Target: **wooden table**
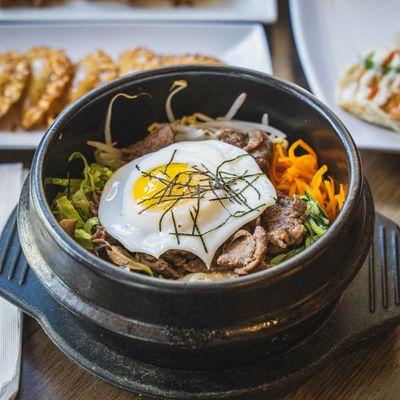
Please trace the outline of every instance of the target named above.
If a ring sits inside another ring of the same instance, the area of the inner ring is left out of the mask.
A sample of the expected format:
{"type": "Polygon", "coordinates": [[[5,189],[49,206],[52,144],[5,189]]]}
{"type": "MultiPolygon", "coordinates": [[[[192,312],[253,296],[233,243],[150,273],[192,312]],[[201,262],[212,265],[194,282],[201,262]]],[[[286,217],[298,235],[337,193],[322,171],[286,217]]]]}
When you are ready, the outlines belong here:
{"type": "MultiPolygon", "coordinates": [[[[303,386],[285,397],[285,400],[372,399],[394,400],[400,398],[400,327],[384,335],[347,354],[316,375],[303,386]]],[[[137,399],[144,397],[132,395],[94,378],[67,359],[50,341],[36,322],[26,316],[24,319],[21,385],[18,399],[23,400],[52,399],[97,400],[114,399],[112,400],[137,399]]],[[[371,185],[378,210],[400,224],[400,155],[394,155],[363,152],[362,156],[365,171],[371,185]]],[[[307,87],[291,37],[287,6],[280,0],[280,22],[268,29],[274,69],[276,76],[293,81],[303,86],[307,87]]],[[[0,162],[24,160],[28,165],[32,156],[32,152],[0,152],[0,162]]]]}

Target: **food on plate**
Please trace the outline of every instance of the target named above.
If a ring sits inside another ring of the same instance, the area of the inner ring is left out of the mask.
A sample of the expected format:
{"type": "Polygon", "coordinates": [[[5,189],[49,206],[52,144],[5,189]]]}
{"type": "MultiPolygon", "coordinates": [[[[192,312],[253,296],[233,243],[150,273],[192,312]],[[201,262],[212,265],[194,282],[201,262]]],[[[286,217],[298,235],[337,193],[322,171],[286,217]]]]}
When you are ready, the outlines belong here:
{"type": "Polygon", "coordinates": [[[400,46],[394,45],[386,48],[369,51],[361,55],[359,62],[353,65],[345,74],[339,84],[337,92],[337,99],[338,103],[342,108],[360,118],[372,123],[386,127],[400,133],[400,46]]]}
{"type": "Polygon", "coordinates": [[[139,47],[134,49],[122,52],[120,55],[119,64],[119,71],[120,75],[124,75],[128,73],[142,71],[148,69],[160,67],[187,64],[197,64],[220,65],[224,64],[221,61],[213,57],[200,54],[167,55],[160,55],[151,50],[144,47],[139,47]]]}
{"type": "MultiPolygon", "coordinates": [[[[195,0],[167,0],[167,2],[171,4],[171,6],[175,7],[182,6],[194,6],[195,4],[195,0]]],[[[141,7],[150,7],[154,6],[147,0],[148,1],[132,0],[121,0],[125,3],[129,5],[133,5],[141,7]]]]}
{"type": "Polygon", "coordinates": [[[119,75],[121,76],[132,72],[136,72],[148,69],[160,67],[161,65],[161,57],[151,50],[144,47],[139,47],[134,49],[125,51],[120,54],[119,63],[119,75]]]}
{"type": "Polygon", "coordinates": [[[45,0],[29,0],[25,1],[11,0],[0,0],[0,7],[11,6],[15,6],[17,2],[19,6],[20,5],[25,4],[36,6],[34,7],[40,7],[44,5],[45,4],[45,0]]]}
{"type": "MultiPolygon", "coordinates": [[[[37,7],[41,7],[45,5],[49,2],[45,0],[0,0],[0,7],[12,6],[19,5],[31,5],[37,7]]],[[[194,6],[194,0],[170,0],[171,6],[194,6]]],[[[141,7],[148,6],[153,6],[148,4],[147,5],[148,1],[128,0],[123,0],[121,1],[129,5],[133,5],[141,7]]],[[[63,3],[59,0],[58,3],[63,3]]],[[[53,2],[57,3],[57,1],[53,2]]],[[[117,1],[119,0],[114,0],[117,1]]]]}
{"type": "Polygon", "coordinates": [[[74,66],[64,51],[42,47],[35,47],[24,53],[19,53],[11,51],[0,56],[0,118],[9,112],[13,106],[22,98],[22,108],[17,110],[21,115],[16,116],[16,125],[21,125],[22,129],[29,130],[49,125],[62,110],[65,105],[75,101],[91,90],[122,75],[167,65],[190,64],[223,64],[216,58],[200,54],[175,56],[162,56],[147,48],[141,47],[121,52],[118,65],[102,49],[88,54],[74,66]]]}
{"type": "Polygon", "coordinates": [[[222,65],[222,62],[216,58],[199,54],[186,54],[182,55],[166,55],[162,57],[162,65],[167,66],[187,64],[197,64],[218,65],[222,65]]]}
{"type": "Polygon", "coordinates": [[[61,100],[71,79],[72,73],[72,64],[65,52],[61,50],[57,50],[44,47],[36,47],[29,50],[26,55],[30,65],[30,77],[23,100],[21,122],[23,128],[27,130],[37,127],[45,123],[51,122],[59,110],[61,100]]]}
{"type": "Polygon", "coordinates": [[[94,162],[90,162],[78,151],[69,157],[70,162],[80,162],[83,168],[81,177],[48,178],[45,183],[60,187],[52,208],[55,216],[64,230],[85,248],[123,269],[160,278],[188,281],[208,281],[234,278],[270,268],[303,251],[324,235],[341,210],[346,197],[345,188],[329,176],[327,165],[320,165],[316,152],[301,139],[289,144],[285,134],[268,124],[268,116],[264,114],[260,123],[236,119],[235,115],[245,100],[247,94],[241,93],[224,116],[215,118],[199,113],[176,118],[172,106],[172,98],[187,87],[186,81],[175,81],[166,100],[167,123],[152,123],[145,138],[127,147],[118,148],[113,140],[110,128],[114,101],[120,96],[134,100],[137,96],[119,93],[111,100],[106,117],[104,142],[88,141],[88,145],[94,149],[94,162]]]}
{"type": "Polygon", "coordinates": [[[0,119],[8,113],[11,109],[20,99],[25,88],[29,75],[29,63],[24,55],[13,51],[8,52],[0,55],[0,119]]]}
{"type": "Polygon", "coordinates": [[[114,79],[118,76],[117,67],[109,56],[104,52],[100,50],[95,51],[95,52],[87,54],[76,66],[73,81],[72,79],[72,84],[69,90],[69,102],[73,102],[86,93],[95,88],[114,79]]]}

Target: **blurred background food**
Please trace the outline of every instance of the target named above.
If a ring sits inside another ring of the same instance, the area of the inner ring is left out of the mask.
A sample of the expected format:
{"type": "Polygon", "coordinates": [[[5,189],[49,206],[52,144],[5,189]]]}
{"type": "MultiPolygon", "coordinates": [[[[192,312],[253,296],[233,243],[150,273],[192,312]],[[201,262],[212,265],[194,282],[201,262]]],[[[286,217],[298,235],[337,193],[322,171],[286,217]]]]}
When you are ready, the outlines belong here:
{"type": "Polygon", "coordinates": [[[104,50],[97,50],[89,53],[74,65],[65,51],[42,46],[32,48],[25,52],[10,51],[0,55],[0,122],[5,119],[15,129],[29,130],[50,124],[63,108],[91,90],[118,77],[126,74],[164,66],[187,64],[207,64],[216,65],[223,63],[216,58],[201,54],[162,55],[144,47],[139,47],[121,52],[118,60],[113,60],[104,50]]]}
{"type": "MultiPolygon", "coordinates": [[[[26,6],[43,7],[41,6],[51,5],[55,3],[62,3],[64,0],[0,0],[0,7],[13,6],[17,6],[21,5],[26,6]]],[[[193,0],[164,0],[168,3],[173,6],[193,6],[196,2],[193,0]]],[[[137,6],[151,6],[152,1],[134,0],[114,0],[116,1],[120,1],[126,4],[131,5],[135,4],[137,6]]]]}

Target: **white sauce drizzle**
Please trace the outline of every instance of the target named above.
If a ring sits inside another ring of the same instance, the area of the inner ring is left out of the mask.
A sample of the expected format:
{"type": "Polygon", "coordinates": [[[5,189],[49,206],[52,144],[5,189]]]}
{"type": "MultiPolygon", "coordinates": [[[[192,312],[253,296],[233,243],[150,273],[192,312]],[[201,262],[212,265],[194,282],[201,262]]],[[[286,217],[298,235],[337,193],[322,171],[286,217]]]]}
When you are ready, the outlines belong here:
{"type": "MultiPolygon", "coordinates": [[[[358,83],[354,82],[347,87],[343,94],[343,98],[356,98],[356,100],[361,101],[369,100],[368,97],[371,92],[371,84],[373,80],[378,79],[378,89],[376,94],[370,101],[379,106],[383,106],[388,100],[392,94],[400,85],[400,72],[396,70],[400,67],[400,50],[394,55],[387,67],[392,69],[384,74],[384,68],[382,64],[393,51],[397,49],[393,48],[387,48],[365,53],[364,53],[360,61],[360,66],[364,68],[365,66],[365,59],[372,53],[370,59],[373,64],[372,68],[365,70],[358,83]]],[[[360,69],[356,69],[353,74],[354,81],[360,71],[360,69]]]]}

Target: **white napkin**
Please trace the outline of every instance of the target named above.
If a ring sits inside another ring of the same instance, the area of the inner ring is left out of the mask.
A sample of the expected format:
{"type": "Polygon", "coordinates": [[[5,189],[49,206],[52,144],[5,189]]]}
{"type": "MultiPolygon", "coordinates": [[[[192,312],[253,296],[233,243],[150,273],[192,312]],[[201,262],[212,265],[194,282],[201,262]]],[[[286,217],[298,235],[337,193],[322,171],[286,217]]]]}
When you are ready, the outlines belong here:
{"type": "MultiPolygon", "coordinates": [[[[22,314],[20,310],[0,297],[0,400],[8,400],[14,397],[18,391],[20,375],[21,345],[22,325],[22,314]]],[[[0,164],[0,187],[3,193],[0,205],[0,232],[1,232],[11,212],[17,203],[22,185],[24,176],[22,164],[0,164]]]]}

